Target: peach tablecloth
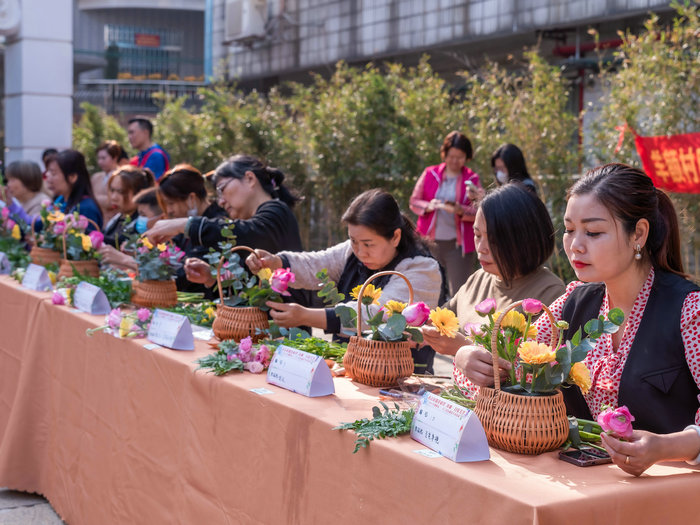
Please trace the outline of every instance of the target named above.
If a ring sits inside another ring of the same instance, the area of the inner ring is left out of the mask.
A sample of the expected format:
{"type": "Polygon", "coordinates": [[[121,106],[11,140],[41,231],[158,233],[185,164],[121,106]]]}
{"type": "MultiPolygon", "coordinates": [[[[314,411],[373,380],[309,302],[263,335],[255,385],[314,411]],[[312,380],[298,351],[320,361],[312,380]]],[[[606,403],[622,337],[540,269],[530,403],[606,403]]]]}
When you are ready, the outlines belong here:
{"type": "Polygon", "coordinates": [[[330,430],[340,422],[368,416],[377,399],[377,390],[335,378],[336,395],[311,399],[266,384],[264,375],[236,374],[220,377],[195,371],[193,360],[210,352],[201,341],[194,353],[145,348],[146,340],[120,340],[101,332],[88,338],[84,330],[99,325],[104,319],[50,304],[49,294],[26,291],[6,277],[0,277],[0,486],[43,494],[69,525],[146,524],[219,524],[498,523],[518,524],[617,523],[690,523],[697,520],[697,496],[700,492],[700,473],[681,463],[658,465],[636,480],[613,466],[581,468],[559,461],[554,452],[531,458],[492,450],[490,462],[456,464],[444,458],[426,458],[414,452],[423,448],[407,436],[377,442],[353,455],[353,434],[330,430]],[[250,389],[265,386],[275,393],[259,396],[250,389]]]}

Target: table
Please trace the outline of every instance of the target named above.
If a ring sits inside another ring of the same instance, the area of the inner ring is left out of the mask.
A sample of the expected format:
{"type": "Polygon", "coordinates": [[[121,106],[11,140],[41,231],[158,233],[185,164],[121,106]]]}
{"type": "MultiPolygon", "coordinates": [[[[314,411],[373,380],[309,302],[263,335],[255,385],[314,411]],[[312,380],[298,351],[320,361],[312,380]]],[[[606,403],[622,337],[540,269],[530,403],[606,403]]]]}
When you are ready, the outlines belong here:
{"type": "Polygon", "coordinates": [[[700,473],[683,463],[656,464],[642,478],[633,478],[611,465],[583,469],[558,460],[555,452],[531,458],[491,449],[491,461],[459,464],[443,458],[426,458],[414,452],[423,447],[408,436],[373,442],[369,449],[352,454],[354,434],[330,430],[338,423],[370,416],[378,390],[336,377],[336,395],[310,399],[266,384],[264,375],[245,373],[218,377],[195,370],[194,360],[211,350],[199,340],[195,353],[143,348],[147,340],[121,340],[101,332],[88,338],[84,330],[100,325],[103,319],[50,303],[50,294],[24,290],[7,277],[0,277],[0,486],[43,494],[68,524],[175,524],[456,523],[562,524],[567,523],[690,523],[698,513],[695,498],[700,491],[700,473]],[[265,386],[275,393],[260,397],[250,389],[265,386]]]}

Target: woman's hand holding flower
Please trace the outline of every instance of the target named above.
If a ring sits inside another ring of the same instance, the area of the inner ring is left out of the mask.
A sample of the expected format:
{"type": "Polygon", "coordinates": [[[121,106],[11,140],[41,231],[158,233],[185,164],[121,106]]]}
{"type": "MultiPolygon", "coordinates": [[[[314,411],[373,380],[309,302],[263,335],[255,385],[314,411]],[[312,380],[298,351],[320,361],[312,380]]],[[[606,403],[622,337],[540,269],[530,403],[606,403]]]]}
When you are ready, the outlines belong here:
{"type": "MultiPolygon", "coordinates": [[[[455,356],[454,363],[472,383],[478,386],[494,386],[493,369],[493,358],[491,353],[479,346],[464,346],[460,348],[455,356]]],[[[511,364],[506,360],[499,357],[498,359],[500,375],[502,382],[508,378],[508,373],[511,368],[511,364]]]]}
{"type": "Polygon", "coordinates": [[[252,273],[257,274],[262,268],[268,268],[274,271],[282,267],[282,262],[281,258],[265,250],[257,249],[248,256],[245,262],[252,273]]]}
{"type": "Polygon", "coordinates": [[[624,471],[635,476],[639,476],[647,469],[654,464],[665,459],[663,452],[663,436],[646,431],[634,430],[627,441],[622,441],[604,432],[601,436],[603,446],[608,452],[614,463],[624,471]]]}
{"type": "Polygon", "coordinates": [[[432,326],[424,325],[421,329],[424,339],[424,344],[431,346],[439,354],[454,356],[460,348],[469,343],[465,336],[458,332],[453,339],[441,335],[437,329],[432,326]]]}
{"type": "Polygon", "coordinates": [[[197,258],[187,258],[184,267],[187,280],[194,283],[203,284],[208,287],[212,287],[216,281],[211,274],[211,266],[206,262],[197,258]]]}

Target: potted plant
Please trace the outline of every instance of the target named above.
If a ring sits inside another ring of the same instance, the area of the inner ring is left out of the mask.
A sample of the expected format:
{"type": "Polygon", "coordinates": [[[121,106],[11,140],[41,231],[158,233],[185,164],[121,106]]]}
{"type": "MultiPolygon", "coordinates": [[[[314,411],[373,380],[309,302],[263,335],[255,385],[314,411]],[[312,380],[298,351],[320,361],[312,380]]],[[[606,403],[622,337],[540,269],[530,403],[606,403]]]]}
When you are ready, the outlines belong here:
{"type": "Polygon", "coordinates": [[[617,332],[624,317],[621,310],[615,308],[608,313],[608,320],[601,316],[586,323],[584,329],[588,336],[583,339],[580,328],[569,341],[563,342],[563,331],[569,327],[565,321],[556,321],[550,310],[539,301],[531,298],[513,304],[501,312],[495,312],[495,301],[487,300],[476,307],[478,312],[489,319],[478,332],[472,332],[473,340],[492,352],[494,367],[494,388],[481,387],[477,396],[475,411],[483,426],[490,445],[510,452],[537,454],[558,448],[566,441],[569,428],[561,387],[581,388],[585,394],[590,386],[590,374],[582,361],[601,334],[617,332]],[[543,311],[551,319],[553,346],[535,342],[537,335],[531,317],[543,311]],[[511,373],[505,386],[501,384],[498,363],[498,356],[511,362],[511,373]],[[521,305],[526,316],[514,310],[521,305]]]}
{"type": "Polygon", "coordinates": [[[43,201],[39,217],[43,227],[39,234],[35,233],[35,229],[36,219],[31,224],[31,236],[33,240],[33,244],[30,254],[31,261],[36,264],[46,266],[50,264],[55,264],[56,268],[60,262],[61,256],[61,235],[65,229],[65,215],[61,212],[52,208],[50,201],[43,201]]]}
{"type": "Polygon", "coordinates": [[[132,286],[133,292],[131,302],[137,305],[147,307],[170,307],[177,305],[177,290],[174,278],[178,269],[182,268],[182,262],[185,252],[173,245],[162,243],[155,246],[145,237],[140,237],[135,241],[136,247],[133,255],[138,267],[138,274],[132,286]]]}

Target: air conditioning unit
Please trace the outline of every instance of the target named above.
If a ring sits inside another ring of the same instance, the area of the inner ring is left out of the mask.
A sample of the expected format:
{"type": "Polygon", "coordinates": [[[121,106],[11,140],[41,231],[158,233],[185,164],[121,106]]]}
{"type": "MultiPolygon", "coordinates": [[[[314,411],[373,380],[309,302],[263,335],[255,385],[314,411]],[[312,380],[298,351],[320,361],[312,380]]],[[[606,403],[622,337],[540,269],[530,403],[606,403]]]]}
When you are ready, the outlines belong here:
{"type": "Polygon", "coordinates": [[[233,42],[260,39],[265,37],[265,26],[267,19],[267,0],[225,0],[225,42],[233,42]]]}

